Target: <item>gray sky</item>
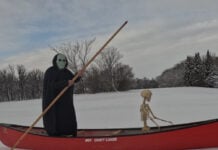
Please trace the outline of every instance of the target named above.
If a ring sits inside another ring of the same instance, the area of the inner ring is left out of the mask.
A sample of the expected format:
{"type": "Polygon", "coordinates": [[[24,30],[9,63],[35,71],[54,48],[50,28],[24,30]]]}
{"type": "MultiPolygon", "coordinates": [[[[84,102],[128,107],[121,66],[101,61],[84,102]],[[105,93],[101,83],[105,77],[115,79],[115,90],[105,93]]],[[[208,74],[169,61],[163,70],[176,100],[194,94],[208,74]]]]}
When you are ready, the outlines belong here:
{"type": "Polygon", "coordinates": [[[185,59],[187,55],[194,55],[197,51],[204,55],[208,49],[213,53],[217,55],[218,51],[218,1],[216,0],[88,0],[18,0],[0,0],[0,69],[5,67],[9,64],[23,64],[30,70],[37,67],[43,71],[51,65],[51,60],[54,54],[48,46],[57,46],[64,42],[73,42],[81,40],[88,40],[95,37],[96,39],[92,51],[97,51],[101,46],[120,26],[124,21],[128,20],[128,24],[109,45],[117,48],[123,56],[122,62],[131,66],[136,77],[146,77],[150,78],[158,76],[166,69],[172,67],[177,63],[185,59]]]}

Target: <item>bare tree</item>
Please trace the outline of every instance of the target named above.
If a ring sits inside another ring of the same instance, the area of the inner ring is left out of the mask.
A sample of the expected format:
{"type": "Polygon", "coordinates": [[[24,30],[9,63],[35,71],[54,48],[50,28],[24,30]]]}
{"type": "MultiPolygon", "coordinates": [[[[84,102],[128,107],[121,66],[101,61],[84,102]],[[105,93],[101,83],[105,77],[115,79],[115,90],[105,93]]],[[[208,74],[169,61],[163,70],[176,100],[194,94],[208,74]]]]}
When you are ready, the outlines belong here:
{"type": "Polygon", "coordinates": [[[20,96],[19,99],[21,100],[26,99],[26,90],[25,92],[26,82],[27,75],[26,68],[25,69],[24,65],[17,65],[18,80],[18,84],[20,96]]]}
{"type": "Polygon", "coordinates": [[[89,55],[91,48],[91,47],[95,40],[95,38],[94,38],[90,40],[86,40],[83,42],[79,42],[71,43],[73,42],[64,43],[60,46],[55,47],[51,47],[51,50],[55,51],[56,53],[60,53],[64,54],[67,58],[68,59],[69,67],[72,71],[76,72],[88,62],[89,55]]]}
{"type": "Polygon", "coordinates": [[[121,64],[123,63],[118,63],[113,69],[113,81],[109,80],[110,76],[107,70],[100,70],[98,66],[94,65],[92,65],[88,73],[87,84],[88,82],[87,87],[91,93],[103,92],[118,91],[122,91],[131,89],[134,85],[134,75],[132,72],[132,68],[127,65],[121,64]],[[112,81],[113,83],[113,84],[111,83],[112,81]]]}
{"type": "Polygon", "coordinates": [[[121,55],[117,49],[118,48],[111,47],[107,47],[100,55],[100,56],[96,61],[97,66],[98,66],[101,71],[103,78],[104,76],[104,81],[107,86],[109,91],[113,91],[111,90],[117,91],[117,87],[115,83],[115,76],[116,72],[115,71],[115,67],[119,64],[120,60],[123,56],[121,55]]]}
{"type": "Polygon", "coordinates": [[[132,69],[129,65],[125,65],[121,63],[120,63],[118,64],[117,64],[114,70],[115,70],[114,78],[113,82],[114,80],[114,85],[116,86],[117,90],[122,91],[128,90],[132,88],[133,88],[134,82],[134,75],[132,71],[132,69]]]}
{"type": "Polygon", "coordinates": [[[40,98],[42,95],[43,79],[44,73],[38,69],[35,69],[33,70],[29,72],[28,71],[27,78],[27,83],[26,88],[27,86],[26,90],[28,94],[27,97],[30,99],[36,98],[40,98]]]}
{"type": "MultiPolygon", "coordinates": [[[[89,60],[89,56],[91,49],[91,47],[95,40],[95,38],[94,38],[90,40],[86,40],[82,42],[70,43],[72,42],[62,44],[61,46],[55,47],[51,47],[51,50],[55,51],[57,53],[61,53],[65,55],[67,57],[69,65],[68,64],[69,69],[73,71],[74,73],[78,72],[78,70],[82,68],[89,60]]],[[[85,82],[86,77],[87,77],[86,73],[83,74],[83,78],[80,83],[79,81],[77,88],[76,86],[76,92],[85,93],[86,89],[85,82]]]]}
{"type": "Polygon", "coordinates": [[[7,72],[7,71],[8,70],[4,69],[0,71],[0,82],[1,88],[0,89],[1,97],[1,101],[9,101],[10,99],[10,97],[8,89],[8,84],[7,79],[8,81],[7,72]]]}
{"type": "Polygon", "coordinates": [[[16,92],[17,90],[17,85],[16,87],[17,78],[16,80],[15,70],[14,66],[10,65],[9,64],[8,68],[7,83],[8,81],[7,85],[8,83],[8,92],[9,92],[8,94],[10,95],[10,99],[12,100],[16,99],[16,94],[14,94],[18,92],[16,92]]]}
{"type": "Polygon", "coordinates": [[[17,91],[16,83],[16,79],[14,67],[11,65],[10,64],[7,68],[0,71],[0,90],[1,96],[0,94],[1,100],[2,101],[8,101],[16,99],[16,92],[17,94],[16,89],[17,91]]]}
{"type": "Polygon", "coordinates": [[[102,84],[101,79],[101,73],[97,67],[93,65],[92,65],[88,71],[87,74],[86,83],[86,87],[87,91],[85,92],[93,93],[102,92],[104,88],[103,89],[101,82],[102,84]]]}

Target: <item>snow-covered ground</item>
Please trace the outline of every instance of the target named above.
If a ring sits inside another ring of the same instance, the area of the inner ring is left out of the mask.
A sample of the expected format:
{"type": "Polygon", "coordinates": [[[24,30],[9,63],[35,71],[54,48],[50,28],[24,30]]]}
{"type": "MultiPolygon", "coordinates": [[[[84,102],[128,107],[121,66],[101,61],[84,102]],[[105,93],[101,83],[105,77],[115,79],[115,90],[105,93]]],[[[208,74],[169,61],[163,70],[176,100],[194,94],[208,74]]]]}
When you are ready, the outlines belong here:
{"type": "MultiPolygon", "coordinates": [[[[107,93],[74,95],[74,101],[77,114],[78,128],[111,128],[142,127],[143,124],[140,120],[140,113],[139,108],[141,103],[143,99],[140,95],[140,90],[133,90],[125,92],[107,93]]],[[[166,120],[171,120],[174,124],[190,122],[218,118],[218,89],[204,88],[198,88],[184,87],[182,88],[169,88],[151,89],[153,93],[150,105],[153,111],[157,116],[166,120]]],[[[41,100],[28,100],[30,101],[10,102],[4,103],[0,103],[0,123],[8,123],[24,125],[31,125],[34,120],[41,114],[41,100]]],[[[9,150],[9,149],[0,142],[0,150],[9,150]]],[[[40,120],[36,126],[42,126],[42,120],[40,120]]],[[[161,122],[157,122],[161,125],[166,125],[168,124],[161,122]]],[[[154,126],[150,121],[149,123],[150,126],[154,126]]],[[[218,149],[217,147],[212,149],[218,149]]]]}

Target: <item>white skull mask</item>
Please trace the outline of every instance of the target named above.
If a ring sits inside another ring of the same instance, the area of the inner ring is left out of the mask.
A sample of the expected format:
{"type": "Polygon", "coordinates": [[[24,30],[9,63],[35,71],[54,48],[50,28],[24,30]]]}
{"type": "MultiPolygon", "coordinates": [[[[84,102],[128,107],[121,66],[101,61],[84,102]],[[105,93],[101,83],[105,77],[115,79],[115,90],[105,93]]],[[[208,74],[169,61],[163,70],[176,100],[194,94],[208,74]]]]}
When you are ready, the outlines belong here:
{"type": "Polygon", "coordinates": [[[58,54],[57,57],[56,63],[58,68],[60,69],[64,69],[66,67],[67,61],[66,57],[62,54],[58,54]]]}

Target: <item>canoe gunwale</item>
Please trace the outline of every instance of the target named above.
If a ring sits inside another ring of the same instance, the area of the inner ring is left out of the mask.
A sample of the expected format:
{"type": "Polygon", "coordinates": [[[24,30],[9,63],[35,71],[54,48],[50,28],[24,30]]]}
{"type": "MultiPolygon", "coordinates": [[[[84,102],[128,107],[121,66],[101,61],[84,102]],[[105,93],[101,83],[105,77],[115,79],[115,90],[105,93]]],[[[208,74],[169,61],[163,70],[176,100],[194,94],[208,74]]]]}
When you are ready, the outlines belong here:
{"type": "MultiPolygon", "coordinates": [[[[218,119],[212,119],[210,120],[180,124],[168,126],[162,126],[161,131],[157,131],[156,127],[151,128],[152,132],[146,133],[142,132],[141,128],[125,128],[125,131],[123,128],[105,129],[79,129],[78,132],[84,132],[83,136],[79,137],[68,137],[60,136],[56,137],[52,136],[29,133],[26,137],[17,147],[18,148],[24,149],[45,150],[49,149],[58,150],[63,149],[68,150],[72,150],[72,148],[79,150],[109,150],[113,149],[122,150],[131,150],[136,148],[136,144],[138,150],[150,149],[157,150],[163,149],[164,150],[179,150],[190,149],[209,148],[213,148],[218,147],[217,139],[218,137],[218,119]],[[131,132],[131,134],[122,134],[118,132],[112,135],[108,134],[119,130],[129,132],[131,132]],[[136,129],[140,134],[132,134],[136,129]],[[99,133],[104,136],[96,136],[97,134],[100,135],[99,133]],[[104,135],[106,132],[107,136],[104,135]]],[[[9,147],[12,147],[16,141],[24,132],[29,127],[9,124],[0,124],[0,139],[3,144],[9,147]]],[[[31,130],[40,133],[45,131],[42,127],[36,127],[31,130]]]]}
{"type": "MultiPolygon", "coordinates": [[[[106,135],[86,136],[68,137],[64,136],[49,136],[45,134],[41,134],[32,132],[28,133],[29,134],[37,136],[49,137],[56,138],[96,138],[115,137],[135,136],[144,135],[156,134],[160,133],[169,132],[177,130],[181,130],[189,128],[193,128],[196,127],[210,124],[218,122],[218,119],[209,119],[211,120],[200,121],[188,123],[179,124],[167,126],[161,126],[159,131],[157,127],[151,127],[151,131],[149,132],[142,132],[141,128],[115,128],[97,129],[78,129],[78,133],[81,132],[85,131],[89,132],[94,131],[98,132],[103,131],[114,131],[115,134],[106,135]],[[131,131],[136,131],[138,132],[128,133],[131,131]],[[116,132],[116,131],[120,131],[121,132],[116,132]]],[[[12,130],[16,130],[17,132],[24,133],[24,132],[28,127],[28,126],[12,124],[0,123],[0,127],[4,127],[12,130]]],[[[45,132],[43,128],[39,127],[34,127],[33,130],[40,130],[45,132]]]]}

